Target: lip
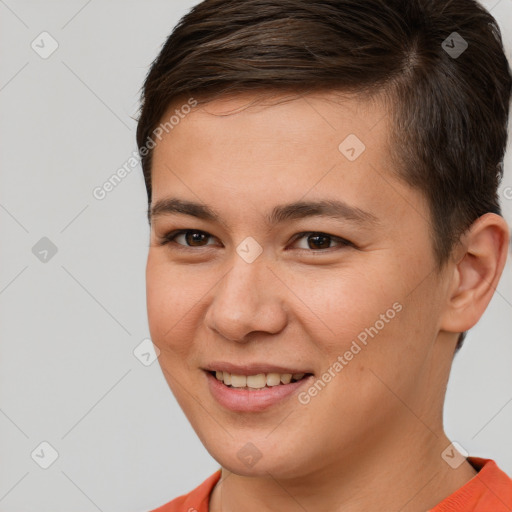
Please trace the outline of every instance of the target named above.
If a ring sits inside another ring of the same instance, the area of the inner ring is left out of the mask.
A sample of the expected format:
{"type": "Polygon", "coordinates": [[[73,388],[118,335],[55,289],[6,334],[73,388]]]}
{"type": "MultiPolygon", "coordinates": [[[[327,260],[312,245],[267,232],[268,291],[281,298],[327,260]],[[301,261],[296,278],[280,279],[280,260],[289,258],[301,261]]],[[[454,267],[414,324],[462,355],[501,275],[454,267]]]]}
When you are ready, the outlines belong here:
{"type": "MultiPolygon", "coordinates": [[[[286,399],[291,397],[297,390],[309,384],[314,375],[310,375],[305,377],[299,381],[287,384],[282,384],[253,391],[228,387],[208,371],[204,371],[206,376],[211,394],[220,405],[234,412],[260,412],[276,404],[283,403],[286,399]]],[[[290,371],[277,371],[276,369],[275,373],[294,373],[290,371]]],[[[250,371],[255,370],[252,365],[250,371]]],[[[260,371],[260,373],[267,373],[267,371],[260,371]]],[[[240,367],[237,367],[237,371],[240,371],[240,367]]],[[[304,372],[295,372],[298,373],[306,373],[304,372]]]]}
{"type": "Polygon", "coordinates": [[[232,374],[239,375],[255,375],[263,373],[276,373],[285,374],[289,373],[293,374],[302,373],[306,374],[313,373],[311,370],[307,369],[292,368],[278,365],[270,365],[266,363],[257,363],[241,365],[238,365],[222,361],[218,361],[203,367],[204,370],[211,371],[225,371],[232,374]]]}

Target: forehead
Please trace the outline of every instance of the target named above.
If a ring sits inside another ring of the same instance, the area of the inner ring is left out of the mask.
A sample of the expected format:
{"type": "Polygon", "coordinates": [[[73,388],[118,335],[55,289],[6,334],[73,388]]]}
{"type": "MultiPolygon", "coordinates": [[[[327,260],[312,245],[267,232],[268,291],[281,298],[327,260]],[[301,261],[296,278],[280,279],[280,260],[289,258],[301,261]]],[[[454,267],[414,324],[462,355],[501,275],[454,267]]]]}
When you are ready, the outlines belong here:
{"type": "MultiPolygon", "coordinates": [[[[182,116],[169,132],[164,134],[154,150],[152,172],[153,204],[170,196],[217,206],[234,215],[239,207],[255,206],[262,212],[271,212],[275,205],[306,199],[339,199],[377,216],[402,208],[403,214],[421,199],[418,193],[396,179],[390,157],[389,130],[389,116],[383,102],[335,93],[319,93],[306,95],[265,95],[243,94],[221,97],[198,106],[182,116]],[[403,197],[414,195],[404,203],[403,197]]],[[[180,103],[175,101],[162,120],[180,110],[180,103]]]]}
{"type": "MultiPolygon", "coordinates": [[[[358,168],[360,163],[355,160],[367,160],[368,153],[377,154],[381,168],[387,163],[390,148],[388,143],[389,119],[384,104],[378,100],[371,99],[365,100],[354,95],[328,92],[305,95],[289,93],[264,92],[256,94],[245,93],[220,97],[199,105],[191,110],[188,106],[190,99],[182,97],[171,105],[162,119],[160,126],[165,126],[166,121],[173,118],[172,126],[166,130],[153,152],[153,163],[156,168],[163,162],[187,161],[190,166],[200,162],[203,169],[206,161],[208,170],[237,166],[241,169],[255,168],[260,179],[264,177],[265,165],[277,165],[287,161],[296,168],[295,177],[302,165],[314,158],[319,168],[328,161],[349,170],[358,168]],[[249,165],[252,157],[255,165],[249,165]]],[[[284,173],[271,172],[273,179],[284,173]]]]}
{"type": "MultiPolygon", "coordinates": [[[[384,94],[369,96],[357,95],[352,93],[337,91],[321,91],[309,93],[269,91],[245,92],[219,95],[213,98],[195,98],[196,107],[192,109],[192,115],[181,116],[182,120],[189,118],[203,126],[223,120],[224,124],[250,122],[255,129],[258,121],[273,115],[275,121],[281,120],[280,124],[285,125],[293,136],[298,136],[308,131],[307,128],[323,127],[334,132],[342,131],[349,126],[360,133],[386,131],[388,119],[388,101],[384,94]],[[299,119],[309,120],[307,125],[295,123],[299,119]]],[[[173,101],[162,118],[164,122],[190,102],[191,98],[181,96],[173,101]]],[[[269,133],[274,127],[266,126],[269,133]]]]}

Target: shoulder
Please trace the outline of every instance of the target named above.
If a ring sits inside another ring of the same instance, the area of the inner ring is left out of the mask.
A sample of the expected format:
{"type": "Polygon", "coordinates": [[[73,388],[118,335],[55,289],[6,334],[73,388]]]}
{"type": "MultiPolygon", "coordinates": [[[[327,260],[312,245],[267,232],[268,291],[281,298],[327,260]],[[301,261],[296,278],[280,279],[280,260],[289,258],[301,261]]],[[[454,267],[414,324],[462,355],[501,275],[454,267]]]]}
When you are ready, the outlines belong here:
{"type": "Polygon", "coordinates": [[[221,474],[221,469],[219,469],[198,486],[188,493],[180,496],[165,504],[158,508],[149,512],[208,512],[208,506],[210,495],[217,482],[219,481],[221,474]]]}
{"type": "Polygon", "coordinates": [[[503,471],[499,468],[494,460],[475,457],[468,457],[468,460],[471,464],[478,472],[474,477],[463,486],[436,506],[431,512],[508,512],[512,510],[512,479],[503,471]]]}

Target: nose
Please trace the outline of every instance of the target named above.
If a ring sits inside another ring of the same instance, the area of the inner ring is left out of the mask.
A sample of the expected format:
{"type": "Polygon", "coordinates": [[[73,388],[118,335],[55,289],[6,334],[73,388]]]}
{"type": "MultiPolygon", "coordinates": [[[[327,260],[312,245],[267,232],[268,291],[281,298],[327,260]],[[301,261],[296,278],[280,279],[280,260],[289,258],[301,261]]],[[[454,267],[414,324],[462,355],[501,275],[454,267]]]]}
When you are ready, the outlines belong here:
{"type": "Polygon", "coordinates": [[[281,331],[286,325],[287,317],[283,304],[283,287],[262,258],[249,264],[236,254],[232,268],[227,272],[213,291],[213,298],[204,317],[207,327],[215,331],[223,338],[241,343],[245,343],[251,339],[251,333],[260,332],[275,334],[281,331]]]}

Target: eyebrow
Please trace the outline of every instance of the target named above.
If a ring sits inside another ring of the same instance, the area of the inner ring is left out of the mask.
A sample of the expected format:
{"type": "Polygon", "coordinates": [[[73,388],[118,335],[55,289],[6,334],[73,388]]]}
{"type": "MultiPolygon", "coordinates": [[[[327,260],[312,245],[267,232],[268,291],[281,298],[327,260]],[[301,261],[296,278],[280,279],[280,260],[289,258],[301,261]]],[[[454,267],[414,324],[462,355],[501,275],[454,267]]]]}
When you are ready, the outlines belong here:
{"type": "MultiPolygon", "coordinates": [[[[340,200],[321,200],[317,201],[299,201],[275,206],[269,215],[265,216],[266,223],[270,226],[278,225],[287,221],[319,216],[350,221],[360,225],[374,225],[378,223],[378,218],[372,213],[350,205],[340,200]]],[[[217,221],[221,219],[220,214],[213,209],[203,204],[176,198],[165,198],[156,202],[148,211],[148,219],[150,223],[153,218],[164,215],[182,214],[208,221],[217,221]]]]}

